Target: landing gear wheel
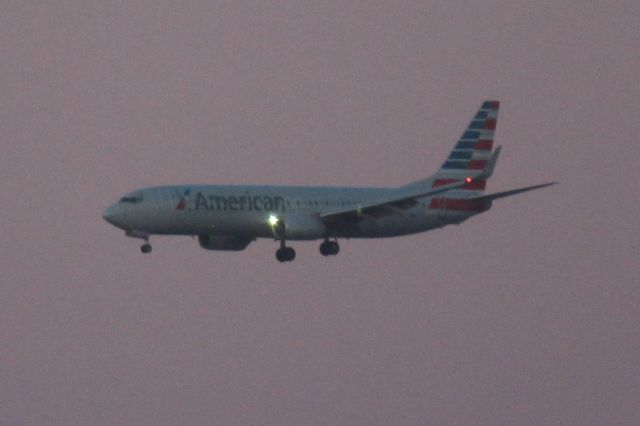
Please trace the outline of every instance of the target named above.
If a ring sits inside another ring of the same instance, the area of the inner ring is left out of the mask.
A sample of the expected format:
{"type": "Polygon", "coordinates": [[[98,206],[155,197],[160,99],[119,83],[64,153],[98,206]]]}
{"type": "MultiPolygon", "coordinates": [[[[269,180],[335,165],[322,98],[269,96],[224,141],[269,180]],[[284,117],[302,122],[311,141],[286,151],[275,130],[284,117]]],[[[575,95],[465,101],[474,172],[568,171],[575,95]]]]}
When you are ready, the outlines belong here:
{"type": "Polygon", "coordinates": [[[151,253],[152,249],[152,246],[148,243],[146,243],[142,245],[140,249],[141,249],[141,252],[147,254],[147,253],[151,253]]]}
{"type": "Polygon", "coordinates": [[[291,247],[286,247],[285,252],[285,256],[287,261],[292,261],[295,259],[296,255],[296,254],[295,250],[291,247]]]}
{"type": "Polygon", "coordinates": [[[337,241],[331,241],[330,244],[330,250],[332,255],[336,255],[339,253],[340,249],[339,244],[338,245],[337,241]]]}
{"type": "Polygon", "coordinates": [[[325,240],[320,246],[320,253],[324,256],[336,255],[339,251],[339,246],[337,242],[333,241],[325,240]]]}
{"type": "Polygon", "coordinates": [[[329,244],[330,246],[330,241],[326,240],[325,241],[321,243],[319,249],[320,253],[324,256],[328,256],[331,254],[329,244]]]}
{"type": "Polygon", "coordinates": [[[296,255],[295,250],[291,247],[282,247],[276,251],[276,256],[277,260],[281,262],[292,261],[294,260],[296,255]]]}

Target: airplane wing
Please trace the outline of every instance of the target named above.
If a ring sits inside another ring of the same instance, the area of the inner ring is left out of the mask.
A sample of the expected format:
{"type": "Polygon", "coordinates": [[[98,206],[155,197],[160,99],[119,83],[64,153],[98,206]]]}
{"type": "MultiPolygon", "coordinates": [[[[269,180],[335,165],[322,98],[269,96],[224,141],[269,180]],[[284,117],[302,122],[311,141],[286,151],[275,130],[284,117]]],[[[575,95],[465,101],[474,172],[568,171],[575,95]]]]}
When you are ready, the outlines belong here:
{"type": "Polygon", "coordinates": [[[339,209],[330,210],[320,214],[321,219],[328,222],[332,222],[347,219],[353,219],[365,216],[371,216],[376,217],[383,214],[397,212],[413,206],[417,203],[416,198],[434,195],[463,186],[467,184],[467,180],[464,179],[445,185],[438,186],[437,188],[432,188],[402,192],[397,193],[386,197],[377,199],[366,203],[339,209]]]}
{"type": "Polygon", "coordinates": [[[535,185],[497,193],[489,194],[471,198],[467,199],[470,201],[492,201],[496,199],[502,198],[518,194],[529,191],[546,187],[557,184],[557,182],[550,182],[548,183],[535,185]]]}
{"type": "MultiPolygon", "coordinates": [[[[375,217],[391,213],[400,213],[405,209],[415,206],[417,202],[416,198],[435,195],[453,189],[464,186],[467,182],[466,179],[446,185],[440,186],[435,189],[413,193],[402,196],[398,196],[375,200],[369,203],[341,209],[324,212],[320,214],[320,218],[326,222],[333,223],[341,221],[358,219],[366,216],[375,217]]],[[[502,198],[546,187],[557,184],[557,182],[551,182],[497,193],[495,193],[465,199],[465,201],[490,202],[496,199],[502,198]]]]}

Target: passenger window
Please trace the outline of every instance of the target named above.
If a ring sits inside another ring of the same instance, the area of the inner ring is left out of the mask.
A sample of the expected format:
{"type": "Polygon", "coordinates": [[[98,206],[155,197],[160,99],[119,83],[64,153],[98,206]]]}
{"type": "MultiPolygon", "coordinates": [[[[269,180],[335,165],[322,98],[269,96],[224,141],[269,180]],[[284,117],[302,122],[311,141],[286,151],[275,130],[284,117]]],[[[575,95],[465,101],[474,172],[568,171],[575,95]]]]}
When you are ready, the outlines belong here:
{"type": "Polygon", "coordinates": [[[142,201],[142,197],[140,196],[125,196],[120,199],[120,202],[127,203],[138,203],[142,201]]]}

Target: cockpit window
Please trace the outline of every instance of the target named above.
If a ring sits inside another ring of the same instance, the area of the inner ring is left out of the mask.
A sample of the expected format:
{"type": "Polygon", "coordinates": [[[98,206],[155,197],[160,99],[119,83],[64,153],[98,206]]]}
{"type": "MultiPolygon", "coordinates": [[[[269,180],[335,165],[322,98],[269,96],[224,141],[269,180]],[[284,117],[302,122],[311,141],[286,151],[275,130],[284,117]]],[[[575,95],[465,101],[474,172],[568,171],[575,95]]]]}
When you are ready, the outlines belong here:
{"type": "Polygon", "coordinates": [[[125,203],[138,203],[142,201],[142,196],[138,196],[140,195],[136,196],[125,196],[120,199],[120,202],[125,203]]]}

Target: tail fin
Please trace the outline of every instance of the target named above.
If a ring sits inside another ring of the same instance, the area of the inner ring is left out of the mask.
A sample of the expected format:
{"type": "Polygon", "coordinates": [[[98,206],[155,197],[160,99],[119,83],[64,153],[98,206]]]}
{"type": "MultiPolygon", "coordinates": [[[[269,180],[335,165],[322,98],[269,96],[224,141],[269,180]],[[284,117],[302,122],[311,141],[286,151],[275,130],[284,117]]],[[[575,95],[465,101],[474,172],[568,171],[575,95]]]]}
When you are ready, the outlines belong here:
{"type": "Polygon", "coordinates": [[[493,142],[498,117],[499,101],[485,101],[467,127],[444,163],[435,175],[405,185],[399,188],[407,192],[401,198],[392,200],[396,202],[411,198],[431,196],[446,192],[446,198],[432,198],[429,207],[440,211],[449,210],[460,210],[482,212],[490,208],[493,200],[510,196],[556,184],[553,182],[537,185],[491,194],[485,195],[486,181],[492,175],[501,151],[500,145],[493,151],[493,142]]]}
{"type": "Polygon", "coordinates": [[[497,122],[499,107],[499,101],[485,101],[465,130],[446,160],[437,173],[438,176],[447,177],[455,177],[460,178],[477,176],[482,174],[488,159],[490,159],[493,146],[493,140],[497,122]]]}
{"type": "Polygon", "coordinates": [[[486,181],[492,174],[499,155],[501,147],[492,152],[500,102],[498,101],[485,101],[481,106],[458,140],[449,155],[436,174],[428,178],[413,182],[405,186],[406,188],[421,187],[427,186],[431,188],[448,185],[470,177],[471,181],[457,190],[464,191],[459,194],[465,197],[481,195],[486,187],[486,181]]]}

